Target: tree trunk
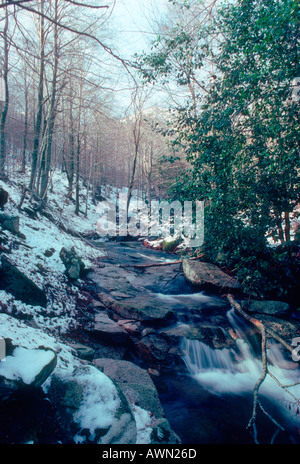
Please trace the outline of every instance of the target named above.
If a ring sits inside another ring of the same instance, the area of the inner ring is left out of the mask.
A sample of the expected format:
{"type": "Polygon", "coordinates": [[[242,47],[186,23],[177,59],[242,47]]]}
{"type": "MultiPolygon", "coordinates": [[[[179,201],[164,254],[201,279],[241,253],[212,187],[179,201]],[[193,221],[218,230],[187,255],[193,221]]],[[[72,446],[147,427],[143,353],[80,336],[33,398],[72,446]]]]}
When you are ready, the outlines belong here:
{"type": "Polygon", "coordinates": [[[133,164],[131,175],[129,183],[127,198],[127,206],[126,204],[127,218],[128,218],[129,207],[133,189],[134,188],[134,184],[136,168],[138,153],[138,144],[135,144],[135,151],[134,155],[133,164]]]}
{"type": "MultiPolygon", "coordinates": [[[[3,33],[4,48],[3,65],[3,71],[2,75],[4,91],[5,94],[1,103],[2,109],[1,108],[0,127],[0,177],[5,177],[6,153],[6,140],[5,127],[7,116],[9,104],[8,74],[8,59],[9,47],[7,34],[8,32],[8,11],[6,6],[5,11],[5,21],[3,33]]],[[[0,94],[0,101],[3,97],[0,94]]],[[[2,0],[2,4],[4,1],[2,0]]]]}
{"type": "Polygon", "coordinates": [[[44,6],[44,0],[40,0],[40,10],[41,14],[40,19],[39,43],[40,47],[39,58],[39,78],[38,97],[37,112],[35,124],[35,130],[33,150],[32,155],[31,172],[31,176],[29,185],[29,189],[33,191],[35,187],[35,182],[37,171],[38,154],[39,150],[40,138],[42,124],[43,114],[44,83],[45,65],[45,53],[44,49],[45,43],[44,16],[43,18],[44,6]]]}
{"type": "Polygon", "coordinates": [[[277,228],[279,236],[279,238],[282,245],[284,242],[284,235],[282,225],[282,216],[280,212],[276,211],[275,213],[276,219],[277,228]]]}
{"type": "MultiPolygon", "coordinates": [[[[40,194],[41,198],[45,199],[48,189],[49,175],[51,164],[52,144],[56,112],[57,79],[58,61],[58,28],[57,24],[54,24],[54,56],[53,69],[52,90],[50,102],[49,113],[47,124],[46,141],[45,149],[43,151],[43,158],[41,168],[41,177],[40,194]]],[[[58,13],[57,15],[58,7],[57,0],[55,2],[55,20],[58,21],[58,13]]]]}
{"type": "Polygon", "coordinates": [[[286,211],[285,214],[285,239],[286,241],[290,241],[290,220],[289,211],[286,211]]]}
{"type": "Polygon", "coordinates": [[[66,157],[65,155],[65,164],[68,182],[68,198],[72,198],[73,187],[75,168],[75,141],[74,132],[73,109],[73,105],[72,101],[73,91],[72,85],[70,91],[71,97],[69,101],[69,117],[68,140],[68,152],[66,157]]]}
{"type": "Polygon", "coordinates": [[[76,160],[76,192],[75,199],[76,203],[75,208],[75,213],[78,217],[79,213],[80,206],[79,195],[79,169],[80,149],[80,135],[78,131],[77,137],[77,141],[76,160]]]}
{"type": "Polygon", "coordinates": [[[27,77],[27,73],[25,69],[25,109],[24,122],[23,143],[22,157],[21,172],[25,174],[26,168],[26,155],[27,145],[28,125],[28,94],[27,77]]]}

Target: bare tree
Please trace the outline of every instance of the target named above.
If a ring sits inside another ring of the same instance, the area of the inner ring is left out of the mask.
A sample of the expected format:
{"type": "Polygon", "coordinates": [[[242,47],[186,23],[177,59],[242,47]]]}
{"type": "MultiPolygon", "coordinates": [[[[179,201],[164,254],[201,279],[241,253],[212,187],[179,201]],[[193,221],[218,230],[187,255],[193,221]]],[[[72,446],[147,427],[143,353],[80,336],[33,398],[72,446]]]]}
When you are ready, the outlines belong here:
{"type": "Polygon", "coordinates": [[[39,0],[40,14],[41,12],[39,23],[39,72],[38,95],[37,110],[35,124],[34,133],[35,131],[34,143],[32,155],[31,172],[31,176],[29,186],[29,190],[33,191],[35,187],[35,183],[37,174],[37,167],[40,142],[42,126],[43,115],[44,95],[44,85],[45,63],[45,30],[44,7],[44,0],[39,0]]]}
{"type": "Polygon", "coordinates": [[[149,95],[145,90],[140,88],[137,85],[132,94],[130,107],[132,111],[132,115],[127,119],[127,123],[129,127],[129,144],[133,143],[132,144],[133,155],[132,158],[131,170],[128,188],[127,199],[127,206],[126,204],[127,216],[128,216],[129,207],[132,194],[134,187],[136,172],[138,157],[139,155],[141,142],[144,134],[144,130],[143,123],[144,118],[143,111],[149,95]]]}
{"type": "Polygon", "coordinates": [[[4,95],[0,95],[1,112],[0,119],[0,176],[4,177],[5,175],[6,149],[5,128],[8,110],[9,104],[9,99],[8,76],[9,68],[8,64],[9,56],[9,47],[8,30],[9,16],[7,7],[4,4],[4,0],[2,0],[2,5],[4,8],[4,26],[2,35],[3,43],[3,64],[2,75],[1,77],[3,86],[2,88],[4,95]]]}

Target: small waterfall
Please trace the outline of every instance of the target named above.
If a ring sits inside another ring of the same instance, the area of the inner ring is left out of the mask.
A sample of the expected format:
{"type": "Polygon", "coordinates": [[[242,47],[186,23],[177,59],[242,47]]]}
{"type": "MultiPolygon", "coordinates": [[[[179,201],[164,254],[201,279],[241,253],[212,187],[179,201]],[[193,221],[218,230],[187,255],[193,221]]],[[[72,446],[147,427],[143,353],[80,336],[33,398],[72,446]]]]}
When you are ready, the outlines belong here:
{"type": "MultiPolygon", "coordinates": [[[[262,372],[259,340],[254,336],[254,332],[250,330],[250,325],[231,309],[227,314],[228,319],[237,337],[235,349],[226,348],[217,350],[210,347],[198,340],[183,339],[182,343],[183,359],[191,375],[206,389],[215,394],[220,395],[228,394],[233,395],[240,395],[252,392],[254,387],[262,372]]],[[[269,370],[284,386],[300,381],[298,365],[285,359],[279,345],[275,343],[267,347],[268,364],[269,370]]],[[[268,375],[260,389],[261,394],[273,399],[285,409],[290,409],[290,404],[294,402],[291,397],[268,375]]],[[[290,389],[296,397],[300,398],[300,385],[290,389]]]]}

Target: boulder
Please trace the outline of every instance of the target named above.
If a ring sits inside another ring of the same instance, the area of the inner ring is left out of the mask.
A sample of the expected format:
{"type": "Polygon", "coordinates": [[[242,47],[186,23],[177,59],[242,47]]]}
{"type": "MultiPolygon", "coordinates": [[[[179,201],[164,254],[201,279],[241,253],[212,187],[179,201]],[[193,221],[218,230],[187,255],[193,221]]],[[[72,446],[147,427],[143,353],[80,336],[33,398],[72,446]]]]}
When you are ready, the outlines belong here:
{"type": "Polygon", "coordinates": [[[6,356],[4,360],[0,364],[0,395],[2,398],[9,395],[14,392],[29,387],[37,388],[41,386],[55,369],[57,362],[57,356],[55,352],[48,348],[30,349],[25,348],[21,347],[15,347],[10,355],[6,356]]]}
{"type": "Polygon", "coordinates": [[[199,287],[210,289],[216,289],[234,291],[241,290],[241,286],[239,282],[234,278],[228,275],[224,272],[217,266],[213,264],[194,260],[183,260],[183,271],[186,278],[192,285],[199,287]]]}
{"type": "Polygon", "coordinates": [[[166,360],[170,347],[163,337],[158,334],[151,333],[144,337],[138,342],[136,346],[137,350],[142,357],[142,359],[146,361],[151,367],[155,367],[159,366],[166,361],[166,360]]]}
{"type": "Polygon", "coordinates": [[[98,312],[95,316],[94,323],[86,329],[91,333],[98,339],[102,341],[110,344],[117,345],[127,344],[130,340],[127,331],[120,325],[109,317],[106,312],[102,311],[103,312],[98,312]]]}
{"type": "Polygon", "coordinates": [[[60,252],[60,257],[66,269],[66,274],[68,278],[72,281],[77,280],[82,277],[84,273],[85,265],[77,254],[74,247],[70,249],[63,247],[60,252]]]}
{"type": "MultiPolygon", "coordinates": [[[[294,319],[287,320],[279,318],[265,314],[259,314],[259,320],[268,328],[269,328],[275,332],[283,339],[287,342],[288,345],[291,345],[291,341],[296,337],[299,336],[300,330],[300,322],[294,319]]],[[[272,338],[271,334],[269,338],[272,338]]]]}
{"type": "Polygon", "coordinates": [[[20,300],[26,304],[34,306],[40,306],[46,309],[47,303],[47,299],[44,290],[39,287],[28,277],[22,272],[3,254],[1,258],[2,266],[2,283],[4,286],[6,291],[12,294],[16,299],[20,300]]]}
{"type": "Polygon", "coordinates": [[[75,351],[75,355],[82,360],[91,361],[95,358],[94,357],[95,354],[93,349],[87,346],[80,343],[69,343],[69,346],[75,351]]]}
{"type": "Polygon", "coordinates": [[[50,248],[50,249],[45,250],[44,255],[46,257],[50,257],[55,253],[55,249],[54,248],[50,248]]]}
{"type": "Polygon", "coordinates": [[[8,200],[8,196],[9,198],[8,192],[5,190],[0,186],[0,208],[3,209],[3,208],[7,202],[8,200]]]}
{"type": "Polygon", "coordinates": [[[94,361],[94,365],[114,381],[120,388],[124,394],[134,414],[137,426],[137,444],[141,444],[145,443],[152,444],[173,444],[180,443],[180,440],[171,428],[169,423],[165,416],[156,388],[150,376],[147,371],[128,361],[120,360],[118,361],[110,359],[98,359],[94,361]]]}
{"type": "Polygon", "coordinates": [[[181,238],[174,238],[174,239],[167,240],[169,239],[164,239],[162,245],[162,250],[168,252],[174,252],[179,245],[181,244],[182,240],[181,238]]]}
{"type": "Polygon", "coordinates": [[[160,402],[156,388],[150,376],[147,371],[129,361],[100,358],[93,361],[93,364],[116,383],[120,387],[131,406],[136,405],[148,411],[151,411],[155,416],[159,418],[164,416],[164,412],[160,402]]]}
{"type": "Polygon", "coordinates": [[[130,407],[124,395],[118,386],[108,377],[93,365],[84,365],[74,368],[70,373],[53,374],[50,383],[47,388],[47,395],[56,408],[59,416],[60,422],[71,442],[81,444],[135,444],[137,435],[135,420],[130,407]]]}
{"type": "Polygon", "coordinates": [[[4,229],[14,234],[19,234],[19,217],[17,216],[11,216],[7,214],[0,214],[0,223],[3,229],[4,229]]]}
{"type": "Polygon", "coordinates": [[[278,317],[283,316],[289,313],[290,308],[289,304],[284,302],[278,301],[271,301],[269,300],[265,301],[253,300],[249,302],[246,300],[242,300],[241,305],[243,309],[250,313],[265,314],[278,317]]]}

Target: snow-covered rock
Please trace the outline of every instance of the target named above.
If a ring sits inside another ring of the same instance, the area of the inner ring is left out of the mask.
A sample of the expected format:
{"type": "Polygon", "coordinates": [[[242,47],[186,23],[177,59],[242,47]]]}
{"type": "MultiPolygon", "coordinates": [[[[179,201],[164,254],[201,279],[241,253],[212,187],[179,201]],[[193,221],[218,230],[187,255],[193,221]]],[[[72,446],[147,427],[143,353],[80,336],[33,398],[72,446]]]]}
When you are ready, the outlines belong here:
{"type": "Polygon", "coordinates": [[[18,265],[8,258],[8,256],[2,255],[1,260],[2,278],[5,285],[6,290],[17,298],[17,299],[22,301],[33,306],[41,306],[45,308],[47,304],[46,296],[44,290],[34,282],[25,274],[18,269],[18,265]]]}
{"type": "Polygon", "coordinates": [[[46,349],[41,347],[38,349],[30,349],[19,346],[14,348],[12,354],[5,357],[0,363],[0,390],[2,398],[17,390],[28,387],[33,387],[38,388],[43,384],[55,368],[57,361],[57,355],[50,349],[46,349]]]}
{"type": "Polygon", "coordinates": [[[179,439],[171,429],[169,422],[164,416],[164,412],[155,386],[148,372],[129,361],[122,360],[102,359],[96,359],[93,364],[98,368],[103,370],[104,374],[108,375],[120,388],[126,397],[135,417],[137,432],[136,444],[154,444],[167,443],[171,444],[180,443],[179,439]]]}
{"type": "Polygon", "coordinates": [[[12,216],[2,213],[0,215],[0,223],[3,229],[9,231],[14,234],[18,234],[19,232],[19,217],[17,216],[12,216]]]}
{"type": "Polygon", "coordinates": [[[117,388],[112,380],[95,367],[90,365],[84,365],[76,368],[66,376],[61,372],[52,376],[51,381],[47,389],[47,393],[50,399],[56,406],[64,428],[75,443],[119,444],[123,443],[130,444],[135,443],[136,439],[136,427],[134,418],[126,400],[124,396],[117,388]]]}
{"type": "Polygon", "coordinates": [[[38,329],[32,328],[12,317],[4,314],[0,314],[0,337],[5,340],[9,339],[11,344],[15,345],[19,342],[20,348],[15,348],[12,355],[6,356],[5,361],[0,362],[0,380],[5,378],[7,382],[20,382],[17,384],[41,386],[58,413],[60,421],[70,442],[81,443],[101,443],[105,444],[122,443],[130,444],[136,442],[136,421],[124,395],[111,379],[94,366],[80,362],[80,358],[74,357],[75,351],[70,347],[65,345],[38,329]]]}

